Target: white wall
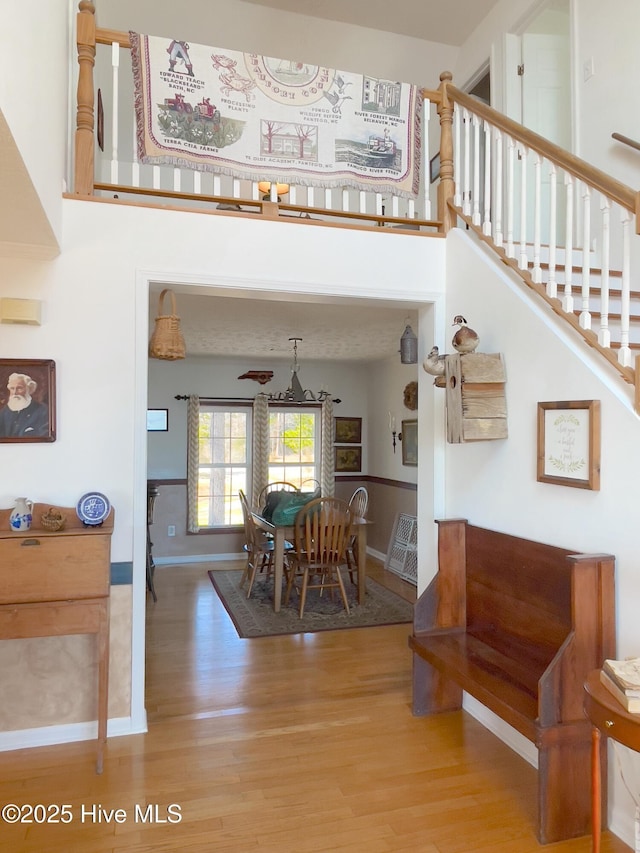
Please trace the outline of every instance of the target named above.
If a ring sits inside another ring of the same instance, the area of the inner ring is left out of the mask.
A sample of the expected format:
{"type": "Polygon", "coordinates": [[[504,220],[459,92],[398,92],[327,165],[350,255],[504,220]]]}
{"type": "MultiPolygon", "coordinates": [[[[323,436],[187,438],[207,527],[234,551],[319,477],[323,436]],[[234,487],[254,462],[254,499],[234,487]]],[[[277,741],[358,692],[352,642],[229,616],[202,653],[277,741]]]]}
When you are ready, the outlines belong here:
{"type": "Polygon", "coordinates": [[[592,0],[581,0],[576,6],[576,17],[578,54],[576,58],[577,75],[576,79],[579,116],[579,155],[633,188],[640,188],[640,153],[611,139],[611,132],[617,132],[640,142],[640,118],[638,88],[640,76],[640,53],[637,42],[637,36],[640,29],[640,4],[634,0],[613,0],[605,4],[592,0]],[[586,82],[582,73],[584,62],[592,58],[595,74],[586,82]]]}
{"type": "Polygon", "coordinates": [[[180,38],[197,43],[289,59],[296,59],[349,71],[368,73],[429,87],[436,87],[440,71],[452,68],[459,50],[451,46],[382,32],[371,29],[276,10],[238,0],[218,0],[214,3],[159,3],[155,0],[99,0],[97,22],[99,26],[124,31],[132,30],[150,35],[180,38]]]}
{"type": "MultiPolygon", "coordinates": [[[[446,511],[448,517],[464,517],[474,524],[578,551],[610,553],[616,557],[617,656],[640,656],[640,561],[637,536],[637,509],[640,504],[640,482],[637,473],[640,468],[640,420],[631,406],[632,389],[626,390],[613,369],[599,362],[578,337],[565,330],[534,299],[532,312],[524,285],[517,283],[510,272],[494,266],[485,249],[477,245],[462,230],[454,230],[447,240],[448,289],[446,299],[448,316],[461,312],[480,336],[482,352],[501,352],[505,360],[509,436],[507,440],[451,445],[446,448],[446,511]],[[536,478],[536,422],[538,401],[600,399],[601,403],[601,489],[596,491],[539,483],[536,478]],[[599,375],[575,356],[582,356],[599,371],[599,375]]],[[[611,768],[614,795],[611,801],[614,832],[633,844],[633,810],[616,765],[611,768]]],[[[640,759],[627,772],[632,783],[640,782],[640,759]]]]}
{"type": "Polygon", "coordinates": [[[69,47],[67,10],[69,0],[50,0],[35,7],[20,0],[2,0],[1,9],[3,23],[0,29],[0,110],[5,118],[54,233],[59,243],[62,229],[62,201],[63,177],[65,173],[67,113],[65,106],[67,102],[69,47]]]}

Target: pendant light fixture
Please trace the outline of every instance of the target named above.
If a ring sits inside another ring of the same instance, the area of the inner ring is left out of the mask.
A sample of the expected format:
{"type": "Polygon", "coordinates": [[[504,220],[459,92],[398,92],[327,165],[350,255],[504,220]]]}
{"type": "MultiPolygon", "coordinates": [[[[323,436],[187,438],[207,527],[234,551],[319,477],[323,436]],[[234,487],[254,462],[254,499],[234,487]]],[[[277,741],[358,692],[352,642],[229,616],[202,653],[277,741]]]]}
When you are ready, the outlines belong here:
{"type": "MultiPolygon", "coordinates": [[[[299,379],[298,374],[300,369],[297,357],[297,343],[304,339],[297,337],[292,337],[288,340],[293,343],[293,363],[291,367],[291,378],[289,386],[286,391],[269,394],[269,400],[276,402],[280,401],[285,402],[302,403],[309,402],[322,402],[327,398],[331,396],[329,392],[324,389],[314,392],[308,389],[304,389],[299,379]]],[[[333,402],[340,403],[340,399],[334,398],[333,402]]]]}

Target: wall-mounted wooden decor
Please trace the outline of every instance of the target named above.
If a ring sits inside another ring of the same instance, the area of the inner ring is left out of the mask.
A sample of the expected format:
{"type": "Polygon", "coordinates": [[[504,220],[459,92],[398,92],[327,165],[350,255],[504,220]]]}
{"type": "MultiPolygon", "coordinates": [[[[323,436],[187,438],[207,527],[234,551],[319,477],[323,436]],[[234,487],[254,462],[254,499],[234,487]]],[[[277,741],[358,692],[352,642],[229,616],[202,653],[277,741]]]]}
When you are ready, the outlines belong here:
{"type": "Polygon", "coordinates": [[[474,353],[445,355],[445,377],[447,424],[447,442],[452,443],[461,443],[473,441],[503,439],[508,436],[505,390],[506,379],[504,365],[501,354],[474,353]]]}

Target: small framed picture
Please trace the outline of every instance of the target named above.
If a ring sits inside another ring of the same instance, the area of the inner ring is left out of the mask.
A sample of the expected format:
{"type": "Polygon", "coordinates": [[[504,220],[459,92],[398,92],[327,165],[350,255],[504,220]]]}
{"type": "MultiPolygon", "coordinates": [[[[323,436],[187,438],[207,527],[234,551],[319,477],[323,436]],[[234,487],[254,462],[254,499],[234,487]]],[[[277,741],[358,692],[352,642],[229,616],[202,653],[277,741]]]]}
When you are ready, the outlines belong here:
{"type": "Polygon", "coordinates": [[[347,473],[360,472],[362,467],[362,447],[336,447],[335,449],[335,471],[338,473],[347,473]]]}
{"type": "Polygon", "coordinates": [[[336,444],[344,444],[349,443],[360,444],[362,439],[362,418],[334,417],[335,431],[335,435],[334,440],[336,444]]]}
{"type": "Polygon", "coordinates": [[[418,462],[418,419],[402,420],[402,431],[401,435],[402,451],[402,464],[408,466],[417,466],[418,462]]]}
{"type": "Polygon", "coordinates": [[[56,438],[56,405],[55,362],[51,360],[19,359],[0,359],[0,442],[17,443],[53,442],[56,438]]]}
{"type": "Polygon", "coordinates": [[[583,401],[539,402],[537,416],[537,481],[593,490],[600,490],[600,400],[585,400],[583,401]]]}
{"type": "Polygon", "coordinates": [[[147,431],[168,431],[168,409],[147,409],[147,431]]]}

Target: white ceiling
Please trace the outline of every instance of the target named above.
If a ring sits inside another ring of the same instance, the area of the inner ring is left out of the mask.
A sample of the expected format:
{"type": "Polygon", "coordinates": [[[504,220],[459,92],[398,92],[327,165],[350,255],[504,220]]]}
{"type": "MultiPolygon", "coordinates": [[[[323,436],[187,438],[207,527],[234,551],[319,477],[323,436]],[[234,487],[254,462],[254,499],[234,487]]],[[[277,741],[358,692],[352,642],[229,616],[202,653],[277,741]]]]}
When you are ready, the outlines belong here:
{"type": "MultiPolygon", "coordinates": [[[[184,337],[188,356],[212,356],[274,358],[292,358],[292,344],[288,338],[303,338],[298,345],[298,356],[301,362],[307,360],[369,361],[392,356],[399,352],[399,342],[408,319],[415,332],[419,326],[416,305],[348,299],[310,299],[293,302],[276,298],[256,298],[253,293],[238,297],[222,296],[189,286],[172,286],[176,299],[176,307],[184,337]]],[[[151,287],[149,322],[152,331],[158,310],[158,299],[163,285],[155,284],[151,287]]],[[[170,313],[171,304],[165,296],[162,313],[170,313]]]]}
{"type": "Polygon", "coordinates": [[[498,0],[392,0],[303,0],[247,0],[254,4],[298,14],[346,23],[450,45],[460,46],[496,4],[498,0]]]}

